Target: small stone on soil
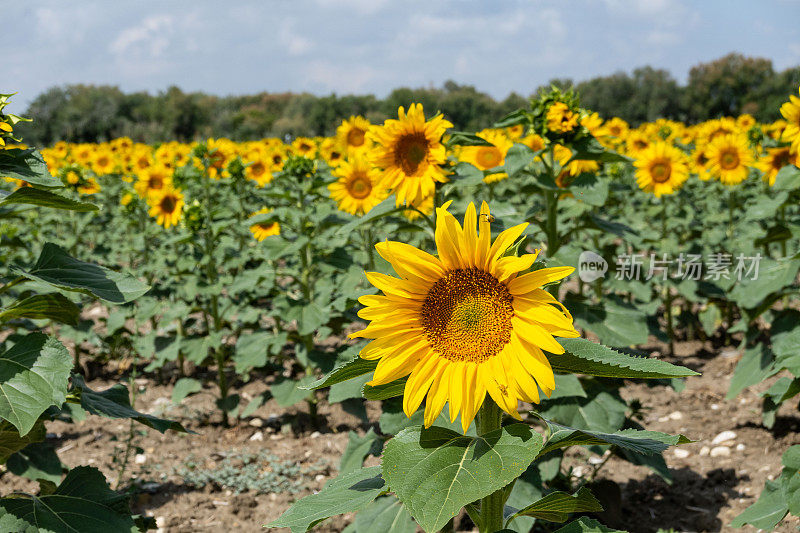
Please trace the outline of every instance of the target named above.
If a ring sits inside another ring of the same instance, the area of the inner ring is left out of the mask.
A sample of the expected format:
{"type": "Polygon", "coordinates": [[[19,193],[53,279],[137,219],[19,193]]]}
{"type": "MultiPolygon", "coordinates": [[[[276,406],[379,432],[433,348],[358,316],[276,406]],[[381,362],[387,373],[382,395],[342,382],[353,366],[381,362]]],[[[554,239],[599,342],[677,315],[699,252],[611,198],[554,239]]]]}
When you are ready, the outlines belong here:
{"type": "Polygon", "coordinates": [[[264,437],[262,432],[261,431],[257,431],[248,439],[251,441],[263,441],[264,437]]]}
{"type": "Polygon", "coordinates": [[[687,458],[690,454],[688,450],[680,448],[675,448],[677,449],[674,449],[673,453],[675,457],[683,459],[683,458],[687,458]]]}
{"type": "Polygon", "coordinates": [[[711,444],[716,445],[728,442],[734,440],[737,436],[735,432],[727,430],[720,433],[712,440],[711,444]]]}
{"type": "Polygon", "coordinates": [[[718,446],[710,449],[710,457],[724,457],[729,456],[731,452],[729,447],[725,446],[718,446]]]}

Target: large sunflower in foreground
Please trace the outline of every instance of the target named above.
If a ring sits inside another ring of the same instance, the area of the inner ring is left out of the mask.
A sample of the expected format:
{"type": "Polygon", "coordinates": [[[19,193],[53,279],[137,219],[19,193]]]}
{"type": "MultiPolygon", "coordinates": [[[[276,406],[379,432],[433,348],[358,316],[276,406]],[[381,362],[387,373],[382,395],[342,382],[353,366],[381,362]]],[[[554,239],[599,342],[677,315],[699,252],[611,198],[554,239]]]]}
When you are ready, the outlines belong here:
{"type": "Polygon", "coordinates": [[[343,161],[332,173],[340,179],[328,186],[332,199],[336,201],[340,210],[353,214],[363,215],[369,211],[388,196],[380,181],[380,172],[369,164],[364,158],[354,154],[349,161],[343,161]]]}
{"type": "Polygon", "coordinates": [[[398,111],[398,120],[392,119],[385,121],[384,125],[371,129],[369,136],[377,145],[370,151],[370,161],[382,171],[382,180],[384,185],[395,193],[397,206],[417,204],[434,193],[436,182],[445,182],[446,178],[441,166],[446,161],[446,151],[441,142],[441,137],[452,124],[439,115],[426,122],[422,104],[411,104],[407,114],[402,106],[398,111]]]}
{"type": "Polygon", "coordinates": [[[385,384],[410,374],[404,390],[403,407],[407,416],[412,416],[427,394],[424,422],[429,427],[449,401],[451,421],[460,413],[464,433],[488,394],[506,412],[518,419],[517,401],[539,402],[539,387],[548,397],[555,387],[553,372],[544,351],[560,355],[564,350],[554,337],[578,337],[571,316],[564,306],[540,287],[568,276],[574,269],[570,267],[546,268],[522,274],[534,264],[537,254],[503,257],[506,251],[523,232],[527,224],[521,224],[505,230],[491,244],[489,208],[484,202],[478,215],[473,203],[467,208],[463,228],[445,208],[438,208],[435,236],[438,253],[436,257],[407,244],[389,241],[377,244],[376,249],[393,267],[399,278],[377,273],[367,273],[368,280],[385,294],[362,296],[359,301],[366,306],[358,315],[371,323],[351,336],[373,339],[360,353],[362,359],[379,360],[370,385],[385,384]]]}
{"type": "Polygon", "coordinates": [[[681,187],[688,177],[688,166],[683,152],[671,144],[664,142],[655,142],[639,153],[635,162],[637,183],[641,189],[647,192],[651,192],[657,197],[667,194],[671,194],[681,187]]]}
{"type": "Polygon", "coordinates": [[[157,223],[165,228],[175,225],[179,222],[184,204],[184,196],[180,190],[172,187],[172,185],[168,185],[150,195],[147,200],[150,206],[149,213],[150,216],[156,218],[157,223]]]}
{"type": "Polygon", "coordinates": [[[730,185],[739,184],[747,178],[750,167],[753,163],[753,157],[748,147],[746,137],[734,135],[722,135],[717,137],[707,146],[706,153],[709,173],[720,180],[723,184],[730,185]]]}

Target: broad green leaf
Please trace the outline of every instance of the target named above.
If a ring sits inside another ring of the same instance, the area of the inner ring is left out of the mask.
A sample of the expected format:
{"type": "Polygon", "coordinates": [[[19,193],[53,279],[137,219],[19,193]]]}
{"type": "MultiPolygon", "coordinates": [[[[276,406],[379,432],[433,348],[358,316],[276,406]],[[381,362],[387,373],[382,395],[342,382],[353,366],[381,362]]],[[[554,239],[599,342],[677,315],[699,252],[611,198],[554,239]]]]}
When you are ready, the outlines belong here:
{"type": "Polygon", "coordinates": [[[605,162],[633,162],[631,158],[622,155],[606,148],[593,137],[585,137],[573,143],[572,147],[575,151],[570,161],[579,160],[589,160],[605,162]]]}
{"type": "Polygon", "coordinates": [[[525,109],[519,109],[506,115],[493,124],[493,128],[504,128],[526,123],[528,120],[528,115],[525,109]]]}
{"type": "Polygon", "coordinates": [[[62,182],[51,175],[43,158],[40,153],[34,150],[27,150],[12,149],[0,151],[0,177],[7,177],[21,180],[38,187],[53,188],[59,188],[63,187],[62,182]]]}
{"type": "Polygon", "coordinates": [[[236,349],[233,358],[236,368],[237,373],[243,374],[253,368],[259,368],[263,366],[267,363],[267,352],[273,337],[271,333],[263,331],[259,331],[252,333],[240,335],[236,343],[236,349]]]}
{"type": "Polygon", "coordinates": [[[46,243],[34,267],[28,271],[18,268],[12,268],[15,272],[28,278],[55,286],[61,289],[86,293],[110,302],[119,304],[131,301],[146,293],[150,287],[132,276],[110,270],[100,266],[83,262],[71,257],[60,247],[51,243],[46,243]]]}
{"type": "Polygon", "coordinates": [[[6,197],[0,202],[0,206],[15,204],[20,204],[33,205],[73,211],[84,212],[98,211],[100,207],[91,203],[76,201],[66,197],[61,196],[45,190],[31,187],[23,187],[16,190],[6,197]]]}
{"type": "Polygon", "coordinates": [[[323,388],[355,378],[374,371],[377,366],[378,360],[367,360],[357,356],[351,360],[345,362],[338,365],[329,373],[325,376],[302,388],[309,390],[315,390],[323,388]]]}
{"type": "Polygon", "coordinates": [[[375,386],[365,385],[362,390],[363,397],[368,400],[384,400],[403,395],[406,384],[407,378],[402,378],[383,385],[375,386]]]}
{"type": "Polygon", "coordinates": [[[577,512],[595,512],[604,510],[588,488],[583,487],[573,495],[559,491],[553,492],[515,513],[507,520],[506,525],[519,516],[528,516],[549,521],[562,523],[568,519],[570,514],[577,512]]]}
{"type": "Polygon", "coordinates": [[[779,171],[775,178],[774,188],[776,191],[787,190],[795,190],[800,188],[800,169],[793,165],[786,165],[779,171]]]}
{"type": "Polygon", "coordinates": [[[363,509],[385,491],[385,483],[381,475],[381,466],[374,466],[343,474],[328,483],[320,492],[306,497],[296,502],[276,520],[266,526],[271,528],[284,527],[290,528],[293,533],[304,533],[314,525],[330,517],[363,509]]]}
{"type": "Polygon", "coordinates": [[[380,437],[376,435],[373,428],[371,428],[363,437],[351,430],[348,435],[348,443],[340,461],[339,472],[345,473],[362,468],[365,459],[369,454],[378,455],[382,447],[380,437]]]}
{"type": "Polygon", "coordinates": [[[648,331],[645,314],[641,311],[630,307],[617,304],[610,300],[601,305],[589,305],[570,298],[565,304],[574,316],[577,323],[597,335],[601,343],[620,347],[646,343],[648,336],[648,331]]]}
{"type": "Polygon", "coordinates": [[[179,422],[158,418],[151,415],[141,413],[132,408],[128,390],[124,385],[117,384],[108,389],[99,392],[91,390],[85,383],[81,376],[73,375],[70,396],[77,398],[81,406],[89,413],[110,418],[133,419],[162,433],[171,430],[187,433],[188,432],[179,422]]]}
{"type": "Polygon", "coordinates": [[[782,463],[784,467],[780,478],[781,488],[788,505],[789,511],[792,515],[800,516],[800,445],[793,445],[782,455],[782,463]]]}
{"type": "Polygon", "coordinates": [[[6,466],[11,473],[35,481],[43,479],[55,483],[60,482],[64,468],[64,466],[59,459],[52,442],[36,442],[28,446],[11,456],[7,461],[6,466]]]}
{"type": "Polygon", "coordinates": [[[463,146],[495,146],[491,143],[475,134],[461,131],[454,131],[449,133],[449,137],[447,140],[447,144],[452,146],[456,145],[463,146]]]}
{"type": "Polygon", "coordinates": [[[78,306],[58,292],[48,294],[37,294],[20,301],[14,302],[11,306],[0,311],[0,322],[5,322],[16,318],[49,319],[66,324],[77,325],[79,319],[80,311],[78,306]]]}
{"type": "Polygon", "coordinates": [[[330,310],[312,302],[300,308],[300,317],[298,321],[298,333],[301,335],[306,335],[314,332],[327,322],[330,314],[330,310]]]}
{"type": "Polygon", "coordinates": [[[793,283],[800,268],[800,259],[794,257],[778,260],[766,258],[762,258],[759,263],[758,276],[755,280],[745,275],[730,292],[728,298],[745,308],[755,308],[769,295],[793,283]]]}
{"type": "MultiPolygon", "coordinates": [[[[36,531],[45,531],[55,533],[92,533],[127,532],[134,530],[135,525],[128,506],[128,496],[112,491],[100,471],[92,467],[82,466],[72,469],[53,493],[47,495],[6,498],[0,499],[0,524],[5,519],[14,518],[18,520],[17,528],[22,524],[36,531]]],[[[15,531],[30,531],[25,529],[15,529],[15,531]]]]}
{"type": "Polygon", "coordinates": [[[347,235],[353,232],[357,228],[364,224],[368,223],[393,214],[398,214],[405,209],[402,207],[396,207],[396,202],[394,194],[380,203],[363,216],[354,218],[352,221],[340,227],[335,233],[339,235],[347,235]]]}
{"type": "Polygon", "coordinates": [[[670,446],[693,442],[682,435],[671,435],[664,433],[652,431],[643,431],[632,429],[621,430],[611,433],[596,432],[587,430],[582,430],[564,426],[547,420],[551,435],[538,455],[543,456],[551,451],[575,445],[613,445],[642,454],[660,454],[670,446]]]}
{"type": "Polygon", "coordinates": [[[45,431],[44,424],[40,422],[35,425],[33,429],[23,436],[20,435],[19,431],[6,420],[0,420],[0,465],[5,464],[9,457],[31,444],[44,440],[45,436],[45,431]]]}
{"type": "Polygon", "coordinates": [[[761,342],[754,347],[747,349],[735,367],[733,376],[731,379],[728,392],[726,396],[727,399],[733,399],[743,390],[748,387],[759,383],[776,372],[773,362],[774,357],[769,347],[761,342]]]}
{"type": "Polygon", "coordinates": [[[504,168],[507,174],[511,177],[515,176],[529,164],[534,160],[535,154],[528,146],[516,142],[508,151],[505,158],[504,168]]]}
{"type": "Polygon", "coordinates": [[[793,309],[785,309],[776,314],[772,322],[770,332],[772,336],[772,349],[776,357],[780,358],[794,355],[800,353],[800,312],[793,309]]]}
{"type": "Polygon", "coordinates": [[[171,395],[171,400],[174,404],[178,404],[187,397],[202,390],[202,383],[199,381],[192,378],[181,378],[176,382],[171,395]]]}
{"type": "Polygon", "coordinates": [[[354,533],[414,533],[418,530],[411,516],[401,503],[392,495],[379,498],[357,514],[354,523],[354,533]]]}
{"type": "Polygon", "coordinates": [[[405,429],[386,444],[383,459],[383,477],[420,526],[428,532],[438,531],[466,505],[502,488],[524,472],[542,447],[542,437],[524,424],[514,424],[478,437],[465,436],[453,431],[435,426],[425,430],[418,426],[405,429]]]}
{"type": "Polygon", "coordinates": [[[621,530],[613,529],[602,524],[595,520],[586,517],[582,517],[577,520],[568,524],[558,530],[554,533],[625,533],[621,530]]]}
{"type": "Polygon", "coordinates": [[[22,436],[26,435],[34,426],[40,415],[51,406],[61,406],[66,399],[68,380],[73,362],[65,347],[58,341],[41,333],[31,333],[21,339],[8,350],[0,355],[0,418],[7,420],[17,428],[22,436]]]}
{"type": "Polygon", "coordinates": [[[772,530],[786,515],[788,511],[788,506],[780,486],[780,482],[770,481],[766,481],[765,485],[757,501],[736,517],[731,523],[732,527],[742,527],[747,523],[759,529],[772,530]]]}
{"type": "Polygon", "coordinates": [[[607,388],[595,383],[588,383],[587,397],[573,396],[542,400],[539,411],[547,418],[568,426],[595,431],[610,432],[617,430],[622,427],[628,407],[615,389],[607,388]]]}
{"type": "Polygon", "coordinates": [[[305,376],[298,380],[279,376],[276,380],[270,387],[270,391],[272,395],[281,407],[289,407],[301,401],[311,397],[313,393],[306,388],[310,382],[314,381],[314,376],[305,376]]]}
{"type": "Polygon", "coordinates": [[[642,379],[684,377],[700,374],[685,367],[671,364],[665,361],[627,355],[597,343],[581,338],[559,339],[559,342],[566,351],[560,355],[547,354],[554,372],[583,374],[604,377],[642,379]]]}

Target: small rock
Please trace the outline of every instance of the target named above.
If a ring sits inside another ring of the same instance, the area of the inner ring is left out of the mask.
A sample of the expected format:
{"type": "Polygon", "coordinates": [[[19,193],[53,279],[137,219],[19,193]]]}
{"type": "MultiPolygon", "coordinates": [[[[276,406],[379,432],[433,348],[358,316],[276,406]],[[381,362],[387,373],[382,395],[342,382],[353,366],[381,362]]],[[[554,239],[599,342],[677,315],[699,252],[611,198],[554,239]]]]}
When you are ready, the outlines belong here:
{"type": "Polygon", "coordinates": [[[729,456],[731,452],[729,447],[725,446],[718,446],[710,449],[710,457],[724,457],[729,456]]]}
{"type": "Polygon", "coordinates": [[[735,439],[737,435],[734,431],[727,430],[720,433],[712,440],[711,444],[714,445],[722,444],[735,439]]]}
{"type": "Polygon", "coordinates": [[[719,409],[719,405],[717,404],[711,404],[710,408],[713,410],[717,410],[719,409]]]}
{"type": "Polygon", "coordinates": [[[251,441],[262,441],[264,440],[264,436],[262,432],[261,431],[257,431],[248,439],[251,441]]]}
{"type": "Polygon", "coordinates": [[[309,436],[312,438],[317,438],[321,436],[321,433],[319,431],[315,431],[309,436]]]}
{"type": "Polygon", "coordinates": [[[162,516],[159,516],[155,518],[156,527],[161,528],[165,527],[167,522],[166,517],[162,516]]]}
{"type": "Polygon", "coordinates": [[[589,463],[593,465],[598,465],[602,463],[604,461],[603,457],[593,456],[588,459],[589,463]]]}
{"type": "Polygon", "coordinates": [[[264,421],[260,418],[254,418],[249,421],[249,425],[253,427],[260,428],[264,426],[264,421]]]}
{"type": "Polygon", "coordinates": [[[705,456],[709,455],[710,451],[709,447],[705,446],[703,446],[700,451],[699,454],[701,456],[705,456]]]}
{"type": "Polygon", "coordinates": [[[687,458],[690,454],[688,450],[680,448],[676,448],[672,451],[675,456],[675,457],[683,459],[687,458]]]}
{"type": "Polygon", "coordinates": [[[321,474],[319,474],[315,476],[315,481],[318,482],[323,481],[325,478],[325,476],[321,474]]]}
{"type": "Polygon", "coordinates": [[[583,477],[584,473],[584,470],[582,466],[577,466],[572,470],[572,474],[576,477],[579,478],[583,477]]]}
{"type": "Polygon", "coordinates": [[[744,444],[740,443],[741,444],[737,444],[736,449],[738,451],[744,451],[746,447],[744,444]]]}
{"type": "Polygon", "coordinates": [[[145,454],[136,454],[134,460],[136,464],[143,464],[146,462],[147,458],[145,454]]]}
{"type": "Polygon", "coordinates": [[[683,416],[682,412],[678,411],[674,411],[668,415],[669,419],[674,420],[680,420],[684,417],[683,416]]]}

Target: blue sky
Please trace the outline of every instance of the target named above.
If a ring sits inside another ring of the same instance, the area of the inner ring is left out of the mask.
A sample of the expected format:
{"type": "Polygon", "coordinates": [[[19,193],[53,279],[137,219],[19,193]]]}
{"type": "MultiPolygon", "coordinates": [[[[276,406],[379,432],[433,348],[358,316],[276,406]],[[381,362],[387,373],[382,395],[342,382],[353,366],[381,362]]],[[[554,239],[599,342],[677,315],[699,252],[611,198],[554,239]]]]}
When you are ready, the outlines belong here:
{"type": "Polygon", "coordinates": [[[19,91],[10,112],[22,112],[29,101],[46,88],[67,83],[112,84],[126,91],[143,90],[155,92],[171,85],[222,95],[259,92],[306,91],[318,94],[373,93],[381,97],[397,86],[439,86],[447,79],[468,83],[501,99],[513,91],[526,95],[553,77],[569,77],[578,80],[648,64],[669,70],[681,82],[692,66],[733,51],[772,59],[777,70],[800,64],[800,0],[572,0],[550,1],[357,0],[163,1],[2,1],[4,45],[0,67],[4,75],[0,92],[19,91]]]}

